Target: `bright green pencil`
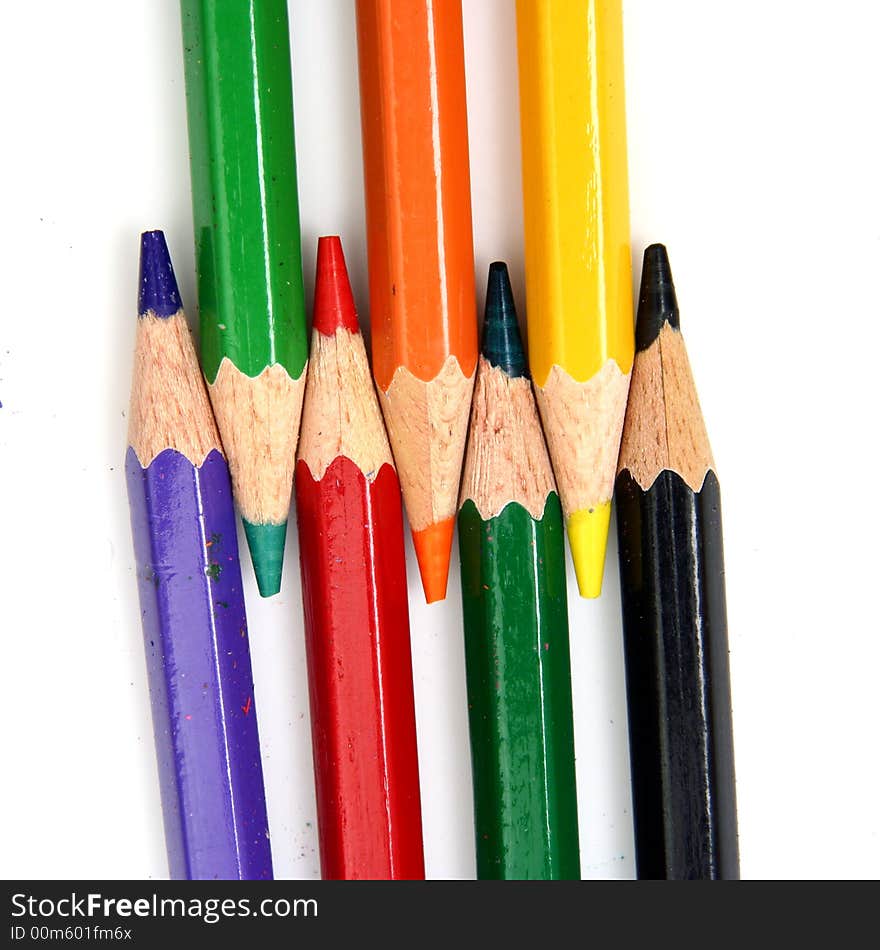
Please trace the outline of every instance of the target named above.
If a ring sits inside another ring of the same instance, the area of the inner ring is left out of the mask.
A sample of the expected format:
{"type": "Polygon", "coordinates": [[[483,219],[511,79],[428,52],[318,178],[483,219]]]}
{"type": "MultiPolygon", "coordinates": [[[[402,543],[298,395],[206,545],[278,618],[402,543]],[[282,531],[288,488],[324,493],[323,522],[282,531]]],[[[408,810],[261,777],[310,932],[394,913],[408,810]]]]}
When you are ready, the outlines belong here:
{"type": "Polygon", "coordinates": [[[261,595],[269,596],[279,589],[308,351],[303,290],[295,159],[287,0],[181,0],[199,297],[202,364],[230,468],[235,495],[243,520],[261,595]]]}

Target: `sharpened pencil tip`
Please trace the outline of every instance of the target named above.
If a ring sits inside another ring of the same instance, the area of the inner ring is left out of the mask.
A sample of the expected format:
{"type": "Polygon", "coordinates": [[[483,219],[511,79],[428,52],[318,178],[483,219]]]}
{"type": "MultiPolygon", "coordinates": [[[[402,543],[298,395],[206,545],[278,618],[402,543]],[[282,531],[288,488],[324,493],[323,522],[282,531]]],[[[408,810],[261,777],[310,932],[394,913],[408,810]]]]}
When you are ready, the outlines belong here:
{"type": "Polygon", "coordinates": [[[338,328],[344,328],[353,333],[359,333],[358,319],[340,238],[336,236],[323,236],[318,241],[313,318],[313,328],[324,335],[333,336],[338,328]]]}
{"type": "Polygon", "coordinates": [[[426,601],[430,604],[445,599],[447,589],[449,565],[455,524],[455,517],[430,525],[421,531],[413,531],[412,535],[426,601]]]}
{"type": "Polygon", "coordinates": [[[507,265],[497,260],[490,265],[488,278],[482,344],[482,354],[492,366],[498,367],[510,377],[529,377],[507,265]]]}
{"type": "Polygon", "coordinates": [[[644,252],[642,273],[636,327],[636,347],[640,352],[652,344],[666,322],[674,329],[679,330],[679,311],[667,251],[663,244],[651,244],[644,252]]]}
{"type": "Polygon", "coordinates": [[[262,597],[269,597],[280,592],[287,523],[277,524],[255,524],[242,519],[253,564],[259,592],[262,597]]]}
{"type": "Polygon", "coordinates": [[[141,239],[138,315],[143,317],[148,311],[159,317],[168,318],[182,309],[181,299],[164,233],[160,230],[142,232],[141,239]]]}
{"type": "Polygon", "coordinates": [[[598,505],[591,509],[584,509],[572,513],[567,522],[567,530],[580,596],[586,598],[593,599],[599,597],[601,593],[610,520],[611,501],[598,505]]]}

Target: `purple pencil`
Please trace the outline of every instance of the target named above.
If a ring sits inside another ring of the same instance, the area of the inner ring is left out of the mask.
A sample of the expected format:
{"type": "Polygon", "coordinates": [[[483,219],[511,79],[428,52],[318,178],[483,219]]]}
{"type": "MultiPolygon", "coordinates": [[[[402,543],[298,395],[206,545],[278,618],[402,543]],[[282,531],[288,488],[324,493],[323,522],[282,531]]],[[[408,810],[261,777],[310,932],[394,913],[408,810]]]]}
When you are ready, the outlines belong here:
{"type": "Polygon", "coordinates": [[[170,874],[173,879],[272,879],[272,865],[249,648],[229,473],[185,318],[164,235],[154,231],[142,234],[139,304],[126,470],[170,874]]]}

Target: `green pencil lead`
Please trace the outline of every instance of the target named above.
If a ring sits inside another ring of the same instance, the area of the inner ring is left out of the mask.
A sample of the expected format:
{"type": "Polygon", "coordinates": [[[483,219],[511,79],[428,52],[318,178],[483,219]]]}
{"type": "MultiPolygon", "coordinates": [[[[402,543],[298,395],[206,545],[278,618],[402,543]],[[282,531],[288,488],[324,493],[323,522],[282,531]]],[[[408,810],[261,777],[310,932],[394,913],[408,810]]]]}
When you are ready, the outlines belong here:
{"type": "Polygon", "coordinates": [[[507,266],[502,262],[493,262],[490,266],[488,279],[482,345],[482,354],[490,363],[512,377],[528,377],[528,371],[507,266]]]}
{"type": "Polygon", "coordinates": [[[262,597],[269,597],[280,592],[282,568],[286,538],[287,523],[277,524],[254,524],[242,518],[256,577],[259,592],[262,597]]]}

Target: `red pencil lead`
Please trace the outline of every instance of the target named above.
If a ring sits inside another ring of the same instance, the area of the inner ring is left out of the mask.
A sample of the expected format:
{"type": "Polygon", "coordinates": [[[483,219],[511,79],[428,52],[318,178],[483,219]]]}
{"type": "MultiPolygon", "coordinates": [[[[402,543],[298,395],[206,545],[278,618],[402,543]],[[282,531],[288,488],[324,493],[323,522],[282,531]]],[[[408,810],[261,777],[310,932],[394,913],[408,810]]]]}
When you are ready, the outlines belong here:
{"type": "Polygon", "coordinates": [[[328,336],[333,336],[338,328],[344,328],[353,333],[359,333],[358,319],[341,243],[339,236],[325,236],[319,238],[318,244],[313,319],[313,328],[322,334],[328,336]]]}

